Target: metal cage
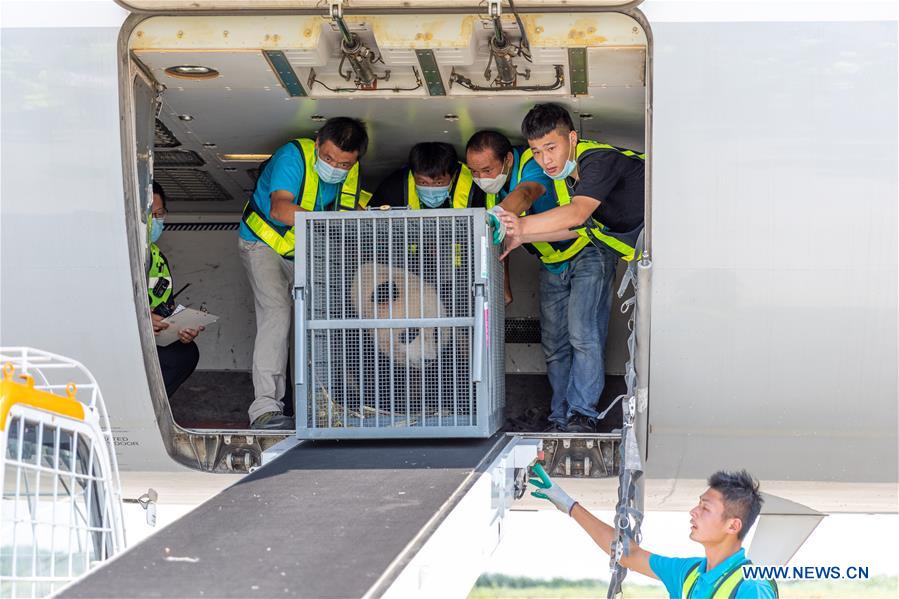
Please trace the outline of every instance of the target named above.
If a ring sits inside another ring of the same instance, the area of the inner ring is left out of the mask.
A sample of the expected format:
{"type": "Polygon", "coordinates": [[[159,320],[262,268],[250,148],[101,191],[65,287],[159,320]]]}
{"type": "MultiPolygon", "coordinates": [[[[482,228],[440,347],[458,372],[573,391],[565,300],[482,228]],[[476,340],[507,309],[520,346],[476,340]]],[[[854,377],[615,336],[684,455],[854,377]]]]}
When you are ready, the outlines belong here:
{"type": "Polygon", "coordinates": [[[121,493],[111,428],[99,387],[90,372],[78,362],[55,354],[29,348],[0,348],[0,364],[4,365],[0,384],[0,487],[3,491],[0,501],[0,597],[43,597],[56,591],[100,562],[118,553],[125,545],[121,507],[121,493]]]}
{"type": "Polygon", "coordinates": [[[296,223],[295,300],[295,327],[297,434],[300,438],[488,437],[501,426],[504,402],[503,269],[491,240],[484,209],[442,209],[298,214],[296,223]]]}

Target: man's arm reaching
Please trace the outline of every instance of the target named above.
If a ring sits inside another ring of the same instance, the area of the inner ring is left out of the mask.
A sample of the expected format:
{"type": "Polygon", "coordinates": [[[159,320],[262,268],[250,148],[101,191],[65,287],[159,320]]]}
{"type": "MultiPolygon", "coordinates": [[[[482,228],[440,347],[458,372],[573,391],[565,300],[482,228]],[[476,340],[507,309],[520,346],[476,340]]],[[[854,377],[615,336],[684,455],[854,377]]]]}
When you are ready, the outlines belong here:
{"type": "Polygon", "coordinates": [[[560,241],[577,238],[578,234],[576,231],[566,230],[561,230],[555,232],[539,235],[511,236],[507,234],[503,246],[503,252],[500,257],[502,261],[510,252],[524,243],[530,243],[540,241],[549,242],[556,241],[560,241]]]}
{"type": "Polygon", "coordinates": [[[538,214],[520,217],[515,213],[506,211],[500,214],[507,231],[506,235],[515,236],[521,235],[537,241],[546,241],[545,235],[559,231],[579,227],[585,223],[600,204],[598,200],[585,196],[574,196],[570,203],[538,214]]]}
{"type": "MultiPolygon", "coordinates": [[[[573,507],[570,515],[591,537],[597,545],[607,553],[611,554],[611,545],[617,536],[614,529],[594,516],[582,506],[576,503],[573,507]]],[[[621,558],[621,564],[626,568],[654,578],[658,579],[650,567],[649,560],[651,554],[634,543],[630,543],[630,555],[621,558]]]]}
{"type": "MultiPolygon", "coordinates": [[[[599,547],[607,554],[611,554],[611,545],[617,536],[614,528],[598,519],[573,499],[555,483],[551,480],[539,464],[533,468],[541,480],[532,479],[528,481],[539,489],[531,493],[535,497],[549,500],[561,511],[570,515],[590,536],[599,547]]],[[[652,570],[649,563],[650,553],[642,549],[634,543],[630,544],[630,555],[621,558],[621,564],[626,568],[657,579],[659,578],[652,570]]]]}
{"type": "Polygon", "coordinates": [[[270,215],[272,219],[289,226],[294,226],[295,218],[295,213],[303,209],[293,203],[294,195],[288,191],[284,190],[276,190],[270,194],[271,202],[270,215]]]}
{"type": "Polygon", "coordinates": [[[536,200],[546,192],[545,188],[542,184],[532,181],[524,181],[514,188],[499,205],[505,210],[515,214],[519,214],[530,208],[536,200]]]}

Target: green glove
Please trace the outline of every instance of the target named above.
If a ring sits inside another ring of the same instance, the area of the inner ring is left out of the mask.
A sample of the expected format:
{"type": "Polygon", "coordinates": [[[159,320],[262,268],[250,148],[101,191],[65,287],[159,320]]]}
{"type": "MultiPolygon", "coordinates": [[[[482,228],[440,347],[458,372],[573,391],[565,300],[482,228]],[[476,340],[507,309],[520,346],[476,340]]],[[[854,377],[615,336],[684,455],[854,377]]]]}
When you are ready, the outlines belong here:
{"type": "Polygon", "coordinates": [[[529,483],[540,489],[531,493],[532,496],[550,501],[561,511],[569,515],[576,501],[569,496],[564,490],[552,481],[541,465],[538,463],[531,468],[540,479],[529,479],[529,483]]]}
{"type": "Polygon", "coordinates": [[[487,221],[489,226],[493,228],[493,245],[500,245],[504,239],[505,235],[505,225],[497,216],[496,211],[501,211],[502,209],[497,206],[492,209],[493,210],[487,212],[487,221]]]}

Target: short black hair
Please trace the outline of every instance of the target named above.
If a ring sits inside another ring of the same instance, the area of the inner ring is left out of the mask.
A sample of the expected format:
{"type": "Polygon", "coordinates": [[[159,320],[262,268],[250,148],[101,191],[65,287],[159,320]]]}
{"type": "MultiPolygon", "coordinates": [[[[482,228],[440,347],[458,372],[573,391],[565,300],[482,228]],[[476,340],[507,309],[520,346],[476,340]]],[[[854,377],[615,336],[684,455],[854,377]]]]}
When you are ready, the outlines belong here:
{"type": "Polygon", "coordinates": [[[455,149],[452,145],[444,142],[421,142],[411,148],[408,159],[408,163],[412,173],[432,178],[448,174],[453,175],[458,168],[458,161],[455,149]]]}
{"type": "Polygon", "coordinates": [[[495,157],[501,161],[505,159],[508,153],[512,151],[512,146],[510,141],[504,134],[491,130],[484,130],[476,132],[469,140],[466,147],[466,154],[470,151],[479,152],[489,148],[493,153],[495,157]]]}
{"type": "Polygon", "coordinates": [[[163,207],[167,212],[166,201],[166,196],[165,192],[163,188],[157,181],[153,180],[152,183],[152,192],[154,195],[157,194],[160,196],[162,203],[163,207]]]}
{"type": "Polygon", "coordinates": [[[327,120],[318,132],[316,138],[318,142],[331,141],[341,150],[347,152],[358,152],[358,158],[363,157],[367,150],[368,142],[368,136],[364,125],[360,120],[348,117],[335,117],[327,120]]]}
{"type": "Polygon", "coordinates": [[[725,506],[725,516],[729,518],[739,518],[743,525],[738,535],[738,539],[743,539],[759,515],[764,501],[759,491],[759,483],[745,469],[737,472],[721,471],[716,472],[709,477],[708,486],[722,494],[725,506]]]}
{"type": "Polygon", "coordinates": [[[521,129],[522,133],[526,139],[531,140],[540,138],[558,129],[565,133],[575,130],[574,124],[571,117],[566,108],[557,103],[543,103],[536,105],[527,113],[522,122],[521,129]]]}

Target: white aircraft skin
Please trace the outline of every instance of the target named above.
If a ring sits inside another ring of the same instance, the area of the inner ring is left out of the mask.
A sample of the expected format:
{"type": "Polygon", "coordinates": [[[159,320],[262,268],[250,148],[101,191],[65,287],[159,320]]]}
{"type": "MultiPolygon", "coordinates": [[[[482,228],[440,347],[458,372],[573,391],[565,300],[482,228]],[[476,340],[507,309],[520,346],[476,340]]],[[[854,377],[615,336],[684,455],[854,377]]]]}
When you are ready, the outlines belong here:
{"type": "MultiPolygon", "coordinates": [[[[650,157],[651,220],[649,227],[653,267],[647,509],[677,509],[694,498],[698,482],[717,468],[748,468],[771,491],[825,512],[896,511],[897,462],[897,29],[894,3],[762,2],[719,3],[648,0],[635,11],[651,28],[651,127],[646,147],[650,157]],[[847,488],[856,492],[851,501],[843,500],[847,488]]],[[[123,158],[118,39],[129,12],[111,1],[2,3],[2,220],[0,224],[0,345],[29,345],[73,357],[87,366],[99,381],[119,438],[119,460],[126,497],[135,498],[151,486],[160,491],[160,505],[192,506],[235,480],[235,476],[194,471],[172,459],[151,394],[162,385],[152,354],[142,349],[150,319],[135,303],[146,289],[130,247],[139,247],[144,230],[122,197],[134,189],[134,156],[123,158]]],[[[609,509],[613,481],[579,480],[571,484],[588,505],[609,509]]]]}

